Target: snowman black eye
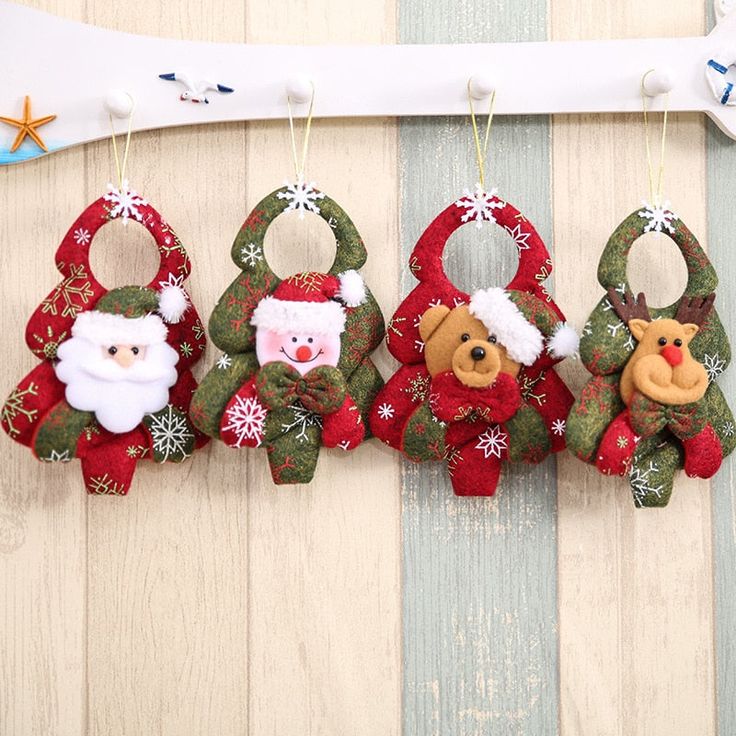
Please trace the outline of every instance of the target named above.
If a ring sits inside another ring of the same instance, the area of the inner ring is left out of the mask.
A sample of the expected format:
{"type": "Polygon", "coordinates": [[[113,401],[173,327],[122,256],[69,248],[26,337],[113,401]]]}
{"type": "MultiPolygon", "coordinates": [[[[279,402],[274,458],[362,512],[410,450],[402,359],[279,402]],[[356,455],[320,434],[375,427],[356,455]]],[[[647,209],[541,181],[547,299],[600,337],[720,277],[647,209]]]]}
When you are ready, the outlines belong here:
{"type": "Polygon", "coordinates": [[[470,339],[470,335],[467,333],[463,333],[461,337],[461,341],[464,342],[468,341],[470,339]]]}
{"type": "Polygon", "coordinates": [[[292,342],[295,343],[297,342],[297,338],[296,337],[292,337],[292,342]]]}
{"type": "Polygon", "coordinates": [[[488,338],[488,342],[492,344],[496,344],[497,343],[497,339],[495,335],[490,335],[488,338]]]}
{"type": "Polygon", "coordinates": [[[118,351],[117,347],[113,346],[112,346],[108,349],[108,353],[112,356],[114,356],[118,351]]]}
{"type": "Polygon", "coordinates": [[[138,355],[139,353],[139,348],[135,346],[131,348],[131,352],[135,355],[138,355]]]}
{"type": "Polygon", "coordinates": [[[660,337],[658,340],[658,344],[661,346],[663,346],[667,344],[667,339],[664,337],[660,337]]]}
{"type": "Polygon", "coordinates": [[[313,343],[313,338],[311,337],[308,338],[308,343],[313,343]]]}

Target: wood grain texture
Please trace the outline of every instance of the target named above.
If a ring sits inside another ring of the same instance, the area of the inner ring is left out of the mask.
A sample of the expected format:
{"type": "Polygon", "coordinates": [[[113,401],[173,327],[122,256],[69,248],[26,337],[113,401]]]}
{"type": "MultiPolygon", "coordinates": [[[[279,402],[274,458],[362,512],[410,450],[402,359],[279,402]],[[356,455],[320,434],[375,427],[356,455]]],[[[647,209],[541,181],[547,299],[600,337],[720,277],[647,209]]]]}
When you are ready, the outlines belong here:
{"type": "MultiPolygon", "coordinates": [[[[561,725],[563,734],[641,734],[666,736],[714,733],[714,669],[711,543],[711,497],[708,483],[679,477],[669,507],[662,510],[635,510],[626,481],[604,477],[568,455],[559,465],[559,586],[561,674],[561,725]]],[[[615,227],[647,194],[643,128],[640,116],[581,117],[559,117],[553,120],[554,223],[558,254],[556,277],[557,294],[572,321],[581,328],[599,296],[595,270],[605,242],[615,227]]],[[[555,0],[550,14],[553,39],[702,34],[704,18],[702,4],[659,0],[644,4],[629,2],[596,7],[578,0],[555,0]]],[[[695,115],[672,116],[667,157],[666,194],[681,217],[705,244],[705,122],[695,115]]],[[[664,303],[663,286],[671,286],[670,251],[647,249],[628,270],[632,278],[654,294],[653,303],[664,303]]],[[[581,366],[567,374],[578,391],[587,375],[581,366]]]]}
{"type": "MultiPolygon", "coordinates": [[[[403,498],[403,640],[404,662],[403,711],[404,734],[445,736],[498,733],[555,734],[558,720],[555,480],[554,459],[534,468],[507,466],[495,499],[455,498],[442,464],[405,465],[403,498]]],[[[401,120],[400,127],[402,290],[406,294],[416,283],[406,268],[414,243],[431,220],[478,179],[469,120],[465,119],[401,120]]],[[[427,3],[403,0],[400,6],[400,42],[458,42],[544,39],[546,35],[546,2],[489,5],[473,1],[427,3]]],[[[549,125],[545,117],[497,119],[492,132],[489,180],[535,224],[548,245],[551,231],[549,125]]],[[[499,229],[487,226],[481,231],[465,227],[451,238],[445,263],[450,277],[465,289],[506,284],[515,271],[517,256],[512,240],[499,229]]]]}

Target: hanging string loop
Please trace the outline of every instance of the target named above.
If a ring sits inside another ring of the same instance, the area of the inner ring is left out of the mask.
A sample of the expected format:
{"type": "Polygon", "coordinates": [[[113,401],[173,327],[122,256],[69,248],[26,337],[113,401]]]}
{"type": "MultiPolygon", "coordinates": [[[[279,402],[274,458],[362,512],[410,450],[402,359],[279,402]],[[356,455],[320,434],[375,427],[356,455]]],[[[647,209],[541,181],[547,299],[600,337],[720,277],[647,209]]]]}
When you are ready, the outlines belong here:
{"type": "Polygon", "coordinates": [[[477,119],[473,103],[473,97],[471,91],[471,79],[469,79],[467,86],[467,94],[472,126],[477,163],[479,174],[479,183],[481,188],[485,190],[485,174],[487,166],[487,154],[494,113],[496,94],[495,88],[491,93],[489,102],[488,117],[486,125],[485,134],[481,142],[480,130],[477,119]]]}
{"type": "Polygon", "coordinates": [[[113,153],[116,170],[119,189],[122,192],[124,188],[125,176],[131,137],[133,113],[135,108],[135,102],[131,96],[131,103],[132,107],[128,116],[128,125],[122,162],[121,163],[117,143],[117,137],[115,131],[112,114],[108,113],[110,124],[113,153]]]}
{"type": "Polygon", "coordinates": [[[656,70],[652,69],[644,74],[641,81],[641,90],[644,124],[650,202],[654,208],[662,207],[662,199],[665,164],[665,157],[669,103],[669,92],[665,93],[665,98],[659,156],[659,163],[655,184],[655,179],[650,140],[649,111],[647,101],[648,96],[646,93],[644,83],[647,75],[656,70]]]}
{"type": "Polygon", "coordinates": [[[301,153],[301,157],[298,157],[295,127],[292,106],[291,96],[287,94],[287,102],[292,153],[293,160],[297,181],[302,182],[305,180],[305,165],[308,151],[310,134],[313,115],[315,92],[314,84],[310,82],[312,90],[305,125],[302,143],[301,153]]]}

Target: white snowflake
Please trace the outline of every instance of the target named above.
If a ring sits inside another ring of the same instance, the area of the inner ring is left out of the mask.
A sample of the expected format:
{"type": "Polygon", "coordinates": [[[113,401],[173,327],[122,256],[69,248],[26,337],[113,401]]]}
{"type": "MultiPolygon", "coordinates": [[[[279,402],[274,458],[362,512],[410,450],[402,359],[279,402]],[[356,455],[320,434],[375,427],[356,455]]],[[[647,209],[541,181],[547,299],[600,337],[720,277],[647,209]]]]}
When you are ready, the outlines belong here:
{"type": "Polygon", "coordinates": [[[466,212],[461,216],[461,220],[464,224],[474,219],[477,229],[481,228],[484,220],[495,223],[496,219],[493,212],[494,209],[502,209],[506,204],[497,198],[497,188],[493,188],[489,191],[485,191],[478,182],[474,191],[467,189],[463,190],[463,196],[454,203],[457,207],[466,209],[466,212]]]}
{"type": "Polygon", "coordinates": [[[111,218],[121,217],[124,225],[127,225],[127,220],[132,217],[141,223],[143,216],[138,208],[143,205],[147,205],[149,203],[135,192],[130,190],[128,180],[123,180],[122,189],[117,189],[110,183],[108,183],[109,192],[102,198],[106,201],[111,202],[113,206],[109,213],[111,218]]]}
{"type": "Polygon", "coordinates": [[[344,440],[340,442],[339,442],[337,446],[341,449],[345,451],[349,450],[350,446],[350,441],[348,440],[344,440]]]}
{"type": "Polygon", "coordinates": [[[654,487],[650,484],[649,476],[653,473],[657,473],[660,469],[654,463],[650,461],[648,469],[644,470],[634,467],[630,471],[630,483],[633,493],[635,503],[638,507],[642,507],[645,500],[648,495],[653,495],[660,499],[662,494],[663,486],[661,485],[654,487]]]}
{"type": "Polygon", "coordinates": [[[169,287],[176,287],[183,288],[184,275],[177,276],[172,273],[170,273],[167,280],[162,280],[158,282],[161,289],[169,287]]]}
{"type": "Polygon", "coordinates": [[[249,243],[241,247],[240,251],[242,264],[251,267],[255,267],[257,263],[263,259],[262,248],[254,243],[249,243]]]}
{"type": "Polygon", "coordinates": [[[530,246],[527,241],[531,234],[532,233],[526,232],[526,233],[521,230],[521,225],[517,224],[514,228],[505,225],[505,229],[514,240],[519,251],[530,249],[530,246]]]}
{"type": "Polygon", "coordinates": [[[224,370],[229,368],[232,364],[232,360],[227,353],[223,353],[218,360],[216,364],[219,369],[224,370]]]}
{"type": "Polygon", "coordinates": [[[152,439],[154,451],[163,456],[164,462],[173,454],[187,456],[186,448],[189,442],[194,436],[188,424],[185,416],[178,412],[175,413],[173,406],[169,404],[164,411],[157,415],[151,415],[152,420],[149,429],[152,439]]]}
{"type": "Polygon", "coordinates": [[[629,350],[633,351],[635,348],[635,342],[632,334],[629,332],[627,339],[624,344],[625,347],[629,350]]]}
{"type": "Polygon", "coordinates": [[[670,209],[670,202],[666,201],[661,205],[655,206],[644,200],[642,202],[644,209],[638,213],[640,217],[647,219],[649,221],[645,227],[643,232],[650,232],[652,231],[660,233],[665,230],[672,234],[676,233],[672,223],[678,217],[670,209]]]}
{"type": "Polygon", "coordinates": [[[240,448],[246,439],[255,439],[259,447],[263,437],[264,424],[267,416],[267,409],[254,397],[245,398],[238,396],[235,402],[225,413],[228,423],[222,427],[222,431],[232,430],[236,436],[235,446],[240,448]]]}
{"type": "Polygon", "coordinates": [[[394,410],[393,406],[389,403],[382,403],[378,408],[378,414],[381,419],[388,420],[393,418],[394,414],[394,410]]]}
{"type": "Polygon", "coordinates": [[[501,452],[508,447],[508,435],[501,430],[500,426],[495,425],[479,436],[479,441],[475,448],[482,450],[486,459],[492,456],[499,458],[501,457],[501,452]]]}
{"type": "Polygon", "coordinates": [[[294,184],[287,182],[283,183],[287,190],[286,192],[278,192],[277,198],[287,200],[288,205],[283,212],[294,210],[299,212],[299,218],[303,220],[305,211],[309,211],[319,214],[320,210],[315,201],[322,199],[325,195],[315,189],[315,182],[305,183],[301,174],[294,184]]]}
{"type": "Polygon", "coordinates": [[[726,437],[731,437],[736,433],[736,429],[733,422],[724,422],[722,429],[723,435],[726,437]]]}
{"type": "Polygon", "coordinates": [[[428,308],[437,307],[435,306],[440,306],[442,303],[441,299],[437,298],[434,298],[428,302],[428,308]]]}
{"type": "Polygon", "coordinates": [[[414,344],[419,353],[423,353],[424,351],[425,345],[424,341],[420,340],[414,340],[414,344]]]}
{"type": "MultiPolygon", "coordinates": [[[[625,296],[627,287],[625,283],[620,283],[613,289],[623,297],[625,296]]],[[[607,297],[603,307],[603,311],[609,311],[613,309],[613,305],[607,297]]]]}
{"type": "Polygon", "coordinates": [[[566,421],[561,419],[557,419],[552,423],[551,428],[554,434],[558,436],[564,435],[566,427],[566,421]]]}
{"type": "Polygon", "coordinates": [[[73,237],[75,241],[78,245],[88,245],[91,240],[91,233],[85,228],[79,228],[73,232],[73,237]]]}
{"type": "Polygon", "coordinates": [[[462,306],[466,303],[465,300],[459,297],[453,297],[453,303],[454,307],[462,306]]]}
{"type": "Polygon", "coordinates": [[[609,333],[612,337],[617,337],[618,331],[624,327],[624,322],[620,321],[615,324],[611,325],[611,324],[607,325],[607,329],[609,333]]]}
{"type": "Polygon", "coordinates": [[[322,429],[322,420],[321,416],[308,410],[299,403],[295,403],[290,408],[293,413],[293,418],[291,422],[287,423],[282,423],[281,427],[286,432],[298,427],[299,431],[296,436],[300,442],[304,441],[307,437],[306,431],[309,427],[316,426],[322,429]]]}
{"type": "Polygon", "coordinates": [[[590,321],[587,321],[584,326],[582,331],[582,335],[584,336],[588,336],[592,334],[592,325],[590,321]]]}
{"type": "Polygon", "coordinates": [[[726,366],[725,360],[721,359],[719,354],[715,353],[714,355],[704,354],[704,366],[708,375],[708,378],[710,382],[714,381],[724,370],[726,366]]]}
{"type": "Polygon", "coordinates": [[[47,462],[70,462],[72,458],[70,458],[68,449],[61,452],[55,450],[51,450],[51,454],[47,457],[41,459],[42,461],[47,462]]]}

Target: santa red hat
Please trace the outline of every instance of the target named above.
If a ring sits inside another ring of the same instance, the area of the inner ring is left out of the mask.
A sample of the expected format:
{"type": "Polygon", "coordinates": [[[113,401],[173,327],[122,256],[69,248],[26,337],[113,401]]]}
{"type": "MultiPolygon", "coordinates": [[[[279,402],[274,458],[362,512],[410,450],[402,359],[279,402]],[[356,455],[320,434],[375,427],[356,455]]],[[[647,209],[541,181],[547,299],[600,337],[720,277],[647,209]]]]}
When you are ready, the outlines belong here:
{"type": "Polygon", "coordinates": [[[366,288],[361,276],[356,270],[348,270],[338,276],[313,272],[302,273],[290,277],[281,282],[271,295],[264,297],[255,308],[251,320],[253,326],[283,334],[293,332],[321,334],[341,334],[345,328],[345,307],[356,307],[366,301],[366,288]]]}
{"type": "Polygon", "coordinates": [[[100,298],[93,309],[79,314],[72,328],[72,336],[84,338],[100,346],[109,346],[115,344],[125,344],[143,346],[164,342],[169,332],[165,323],[178,323],[189,305],[187,296],[182,287],[175,285],[166,285],[159,291],[146,287],[129,286],[113,289],[100,298]]]}

